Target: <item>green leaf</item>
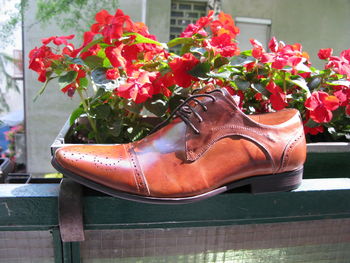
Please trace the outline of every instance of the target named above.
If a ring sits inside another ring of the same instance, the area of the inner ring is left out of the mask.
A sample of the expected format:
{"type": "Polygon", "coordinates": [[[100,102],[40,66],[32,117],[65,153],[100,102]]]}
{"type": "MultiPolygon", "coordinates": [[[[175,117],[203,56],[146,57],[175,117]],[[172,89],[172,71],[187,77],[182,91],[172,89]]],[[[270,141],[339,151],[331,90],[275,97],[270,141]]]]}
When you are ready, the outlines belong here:
{"type": "Polygon", "coordinates": [[[136,36],[136,37],[133,43],[132,42],[132,46],[134,44],[144,43],[153,44],[161,46],[163,46],[163,44],[159,42],[149,38],[145,37],[140,34],[136,33],[126,33],[123,35],[128,36],[132,35],[136,36]]]}
{"type": "Polygon", "coordinates": [[[171,112],[173,112],[177,106],[181,104],[184,99],[185,101],[185,97],[178,95],[176,95],[171,97],[168,103],[170,111],[171,112]]]}
{"type": "Polygon", "coordinates": [[[225,71],[221,72],[217,72],[219,73],[211,72],[206,75],[209,77],[216,78],[220,78],[225,79],[225,80],[230,78],[230,75],[233,73],[229,71],[225,71]]]}
{"type": "Polygon", "coordinates": [[[107,68],[113,67],[112,66],[112,65],[109,59],[108,58],[104,58],[103,61],[102,67],[107,68]]]}
{"type": "Polygon", "coordinates": [[[229,60],[227,58],[219,56],[219,57],[216,58],[214,62],[214,68],[218,68],[229,63],[229,60]]]}
{"type": "Polygon", "coordinates": [[[68,71],[70,72],[66,72],[68,73],[64,75],[59,77],[58,80],[59,84],[61,89],[65,87],[75,81],[78,74],[78,72],[74,71],[68,71]]]}
{"type": "Polygon", "coordinates": [[[71,126],[74,124],[75,120],[81,116],[81,115],[85,113],[83,108],[81,104],[79,107],[74,110],[70,116],[69,122],[71,126]]]}
{"type": "Polygon", "coordinates": [[[107,120],[111,112],[111,109],[109,105],[107,104],[103,104],[91,109],[91,114],[92,112],[93,116],[94,114],[96,119],[100,119],[107,120]]]}
{"type": "Polygon", "coordinates": [[[335,80],[333,81],[327,81],[326,83],[333,86],[333,85],[335,86],[340,85],[348,87],[350,86],[350,81],[346,80],[335,80]]]}
{"type": "Polygon", "coordinates": [[[205,48],[199,47],[191,47],[190,50],[190,52],[195,53],[196,53],[203,56],[205,54],[206,50],[205,48]]]}
{"type": "Polygon", "coordinates": [[[101,49],[97,52],[97,56],[103,59],[107,58],[106,57],[105,50],[106,49],[102,48],[102,45],[100,45],[101,49]]]}
{"type": "Polygon", "coordinates": [[[311,128],[316,128],[314,127],[321,126],[319,125],[321,124],[317,123],[310,118],[304,125],[311,128]]]}
{"type": "Polygon", "coordinates": [[[167,104],[165,100],[164,101],[164,96],[160,94],[157,94],[152,97],[152,98],[147,100],[144,104],[146,109],[150,112],[154,114],[159,117],[162,117],[165,113],[167,110],[167,104]]]}
{"type": "Polygon", "coordinates": [[[121,119],[116,119],[109,127],[109,134],[115,137],[118,137],[120,134],[122,130],[123,124],[121,119]]]}
{"type": "Polygon", "coordinates": [[[91,42],[82,49],[79,53],[79,55],[85,52],[90,48],[95,45],[103,41],[103,40],[102,36],[101,38],[95,40],[91,42]]]}
{"type": "Polygon", "coordinates": [[[253,57],[251,56],[241,55],[237,55],[239,56],[235,56],[230,60],[230,64],[233,66],[243,66],[250,63],[254,62],[257,60],[253,57]]]}
{"type": "Polygon", "coordinates": [[[252,56],[252,50],[246,50],[244,51],[243,51],[239,54],[241,55],[248,56],[252,56]]]}
{"type": "Polygon", "coordinates": [[[84,65],[84,61],[80,58],[71,58],[70,56],[66,55],[65,56],[65,57],[69,62],[71,64],[84,65]]]}
{"type": "Polygon", "coordinates": [[[95,68],[102,67],[103,65],[104,59],[98,56],[93,56],[95,55],[86,57],[84,61],[87,66],[93,69],[95,68]]]}
{"type": "Polygon", "coordinates": [[[54,79],[55,78],[57,77],[53,77],[51,78],[47,78],[45,82],[42,87],[36,95],[33,100],[33,102],[37,102],[36,101],[41,94],[42,96],[42,94],[45,90],[50,80],[54,79]]]}
{"type": "Polygon", "coordinates": [[[299,63],[296,67],[297,70],[303,72],[311,72],[313,71],[309,68],[311,67],[309,67],[303,63],[299,63]]]}
{"type": "Polygon", "coordinates": [[[133,113],[139,114],[141,111],[144,105],[142,104],[144,103],[135,103],[133,100],[129,99],[130,100],[125,99],[124,106],[125,109],[133,113]]]}
{"type": "Polygon", "coordinates": [[[191,44],[187,44],[183,45],[180,51],[180,54],[181,56],[185,54],[190,52],[191,44]]]}
{"type": "Polygon", "coordinates": [[[307,98],[311,96],[311,94],[309,88],[305,79],[301,77],[296,77],[298,78],[291,79],[287,79],[287,81],[293,84],[298,86],[303,89],[306,93],[307,98]]]}
{"type": "Polygon", "coordinates": [[[210,72],[210,64],[207,62],[203,63],[199,63],[191,70],[188,73],[192,75],[193,76],[201,78],[206,78],[208,77],[207,74],[208,73],[210,72]]]}
{"type": "Polygon", "coordinates": [[[234,81],[236,85],[239,89],[243,91],[247,91],[250,87],[250,82],[243,80],[237,79],[234,81]]]}
{"type": "Polygon", "coordinates": [[[143,136],[144,132],[144,130],[140,127],[129,127],[127,130],[127,134],[130,140],[131,141],[135,141],[139,139],[143,136]]]}
{"type": "Polygon", "coordinates": [[[104,96],[106,93],[105,89],[101,88],[99,88],[96,92],[93,98],[92,99],[91,103],[93,104],[94,103],[100,99],[100,97],[104,96]]]}
{"type": "Polygon", "coordinates": [[[171,40],[167,43],[168,48],[169,48],[182,44],[189,44],[194,42],[195,41],[191,38],[175,38],[171,40]]]}
{"type": "Polygon", "coordinates": [[[263,85],[260,83],[253,83],[252,85],[251,83],[251,88],[262,94],[267,97],[269,96],[269,93],[264,86],[265,85],[263,85]]]}
{"type": "MultiPolygon", "coordinates": [[[[130,140],[135,141],[136,141],[142,138],[144,134],[144,130],[139,130],[138,132],[134,132],[132,135],[132,139],[130,140]]],[[[135,131],[137,131],[136,129],[135,131]]]]}
{"type": "Polygon", "coordinates": [[[80,77],[79,83],[81,88],[87,88],[89,84],[89,82],[87,78],[85,77],[81,78],[80,77]]]}

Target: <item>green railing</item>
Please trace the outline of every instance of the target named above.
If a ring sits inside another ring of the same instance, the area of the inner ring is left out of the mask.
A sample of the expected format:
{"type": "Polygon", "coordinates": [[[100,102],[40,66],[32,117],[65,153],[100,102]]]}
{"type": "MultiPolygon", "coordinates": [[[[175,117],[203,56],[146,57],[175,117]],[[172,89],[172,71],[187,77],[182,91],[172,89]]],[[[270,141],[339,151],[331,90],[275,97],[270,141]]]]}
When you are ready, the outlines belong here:
{"type": "Polygon", "coordinates": [[[310,258],[302,262],[316,262],[320,259],[327,259],[321,262],[349,262],[350,256],[350,179],[336,177],[349,177],[349,163],[344,163],[349,153],[340,153],[335,157],[317,156],[310,153],[303,183],[296,191],[253,195],[245,192],[229,192],[200,202],[183,205],[154,205],[132,202],[104,195],[84,188],[82,201],[85,242],[62,242],[60,235],[58,199],[60,188],[59,184],[0,184],[0,262],[46,262],[216,262],[254,262],[251,258],[259,258],[260,262],[294,262],[298,256],[303,255],[310,258]],[[263,260],[267,254],[271,257],[263,260]]]}

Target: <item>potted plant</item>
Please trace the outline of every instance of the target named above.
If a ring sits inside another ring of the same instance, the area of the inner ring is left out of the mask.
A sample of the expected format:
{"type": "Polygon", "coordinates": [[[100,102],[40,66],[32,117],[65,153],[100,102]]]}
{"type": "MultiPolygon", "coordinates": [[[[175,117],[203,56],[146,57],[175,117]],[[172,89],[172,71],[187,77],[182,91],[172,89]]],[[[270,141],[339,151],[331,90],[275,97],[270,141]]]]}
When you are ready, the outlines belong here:
{"type": "Polygon", "coordinates": [[[202,92],[217,87],[228,90],[235,97],[243,111],[248,114],[282,110],[287,107],[293,107],[301,112],[308,141],[313,142],[320,140],[346,141],[350,140],[350,50],[345,50],[338,56],[333,55],[331,48],[321,49],[317,55],[326,62],[323,70],[312,67],[308,54],[302,50],[301,44],[286,44],[273,37],[269,43],[269,52],[256,40],[251,38],[252,50],[240,51],[235,38],[239,31],[231,16],[222,12],[217,16],[211,11],[194,24],[190,24],[180,36],[165,44],[158,42],[155,36],[149,34],[146,24],[133,21],[119,9],[113,16],[103,9],[96,14],[96,23],[92,25],[90,30],[84,33],[83,43],[78,48],[69,42],[75,35],[47,38],[42,40],[42,46],[34,48],[29,55],[30,59],[29,68],[39,73],[38,81],[45,83],[39,93],[43,93],[48,83],[56,79],[61,90],[70,97],[79,96],[82,102],[72,113],[67,124],[54,144],[53,149],[64,143],[125,143],[138,140],[148,135],[159,122],[167,118],[180,102],[194,92],[202,92]],[[178,55],[170,50],[178,46],[178,55]]]}

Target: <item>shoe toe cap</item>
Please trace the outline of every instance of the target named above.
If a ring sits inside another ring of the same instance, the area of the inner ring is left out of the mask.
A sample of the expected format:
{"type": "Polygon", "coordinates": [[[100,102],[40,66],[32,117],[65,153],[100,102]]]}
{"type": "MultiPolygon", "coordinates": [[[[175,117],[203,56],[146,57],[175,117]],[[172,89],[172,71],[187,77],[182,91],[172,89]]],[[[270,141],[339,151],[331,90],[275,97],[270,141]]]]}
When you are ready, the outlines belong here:
{"type": "Polygon", "coordinates": [[[136,192],[137,189],[133,175],[132,168],[127,153],[122,145],[113,145],[115,146],[103,145],[99,146],[95,145],[74,145],[72,146],[66,146],[57,150],[54,157],[55,161],[60,167],[63,173],[70,177],[82,177],[89,180],[117,190],[132,192],[136,192]]]}

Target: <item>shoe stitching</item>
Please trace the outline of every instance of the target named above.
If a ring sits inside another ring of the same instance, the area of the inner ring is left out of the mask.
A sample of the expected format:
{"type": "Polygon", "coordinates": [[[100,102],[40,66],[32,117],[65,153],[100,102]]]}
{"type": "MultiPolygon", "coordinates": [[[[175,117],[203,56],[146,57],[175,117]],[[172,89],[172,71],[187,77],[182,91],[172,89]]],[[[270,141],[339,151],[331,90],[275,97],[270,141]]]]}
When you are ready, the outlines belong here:
{"type": "Polygon", "coordinates": [[[135,180],[138,191],[143,194],[150,196],[150,193],[148,185],[140,165],[138,161],[137,156],[132,146],[128,145],[127,147],[127,151],[129,154],[131,164],[134,175],[135,180]]]}
{"type": "Polygon", "coordinates": [[[302,138],[303,134],[302,129],[300,129],[293,137],[288,143],[285,148],[283,152],[283,154],[281,164],[279,169],[277,170],[282,171],[283,171],[286,166],[287,163],[289,159],[291,153],[298,141],[302,138]],[[298,137],[295,137],[296,136],[298,137]]]}
{"type": "MultiPolygon", "coordinates": [[[[248,139],[256,144],[262,148],[270,161],[271,161],[271,165],[274,172],[277,168],[276,163],[272,155],[266,146],[252,137],[246,134],[238,132],[234,132],[234,133],[219,134],[215,135],[213,139],[212,139],[203,147],[201,147],[201,150],[197,153],[192,149],[188,149],[188,140],[186,140],[186,149],[192,158],[192,159],[196,159],[198,158],[204,153],[215,143],[219,140],[226,137],[233,136],[240,136],[244,138],[248,139]]],[[[251,129],[242,127],[234,126],[240,129],[245,130],[254,131],[255,134],[260,135],[259,133],[252,130],[251,129]]],[[[219,131],[221,131],[225,129],[225,128],[218,127],[220,128],[214,127],[213,126],[212,130],[219,131]]],[[[269,135],[267,138],[274,142],[276,141],[272,139],[271,139],[269,135]]]]}

